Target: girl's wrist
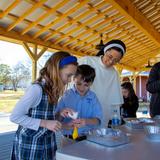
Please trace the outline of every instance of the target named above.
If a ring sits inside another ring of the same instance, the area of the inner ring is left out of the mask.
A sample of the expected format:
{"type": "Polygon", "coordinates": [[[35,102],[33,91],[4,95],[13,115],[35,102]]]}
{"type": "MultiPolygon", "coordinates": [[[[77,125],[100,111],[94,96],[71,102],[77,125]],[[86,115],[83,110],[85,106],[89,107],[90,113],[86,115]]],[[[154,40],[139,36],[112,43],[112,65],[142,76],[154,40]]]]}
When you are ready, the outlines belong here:
{"type": "Polygon", "coordinates": [[[46,128],[46,120],[41,120],[40,126],[44,128],[46,128]]]}

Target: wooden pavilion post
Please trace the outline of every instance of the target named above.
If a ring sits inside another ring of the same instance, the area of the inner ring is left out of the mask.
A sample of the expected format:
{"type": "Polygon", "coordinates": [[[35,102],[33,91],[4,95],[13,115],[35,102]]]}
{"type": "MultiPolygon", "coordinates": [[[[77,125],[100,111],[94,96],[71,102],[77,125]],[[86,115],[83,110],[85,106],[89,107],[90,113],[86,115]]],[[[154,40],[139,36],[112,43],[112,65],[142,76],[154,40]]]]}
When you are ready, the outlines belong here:
{"type": "Polygon", "coordinates": [[[133,77],[132,82],[133,80],[133,87],[136,94],[136,79],[140,72],[133,72],[133,77]]]}
{"type": "Polygon", "coordinates": [[[116,66],[116,70],[117,70],[119,77],[121,83],[122,81],[122,77],[121,76],[123,68],[116,66]]]}
{"type": "Polygon", "coordinates": [[[136,77],[137,77],[134,71],[133,74],[133,87],[136,94],[136,77]]]}
{"type": "Polygon", "coordinates": [[[44,53],[48,48],[45,47],[44,46],[38,54],[38,48],[37,44],[34,45],[33,50],[32,52],[31,50],[26,42],[23,42],[22,44],[27,53],[31,59],[32,61],[32,82],[36,80],[37,76],[37,62],[38,60],[44,53]]]}

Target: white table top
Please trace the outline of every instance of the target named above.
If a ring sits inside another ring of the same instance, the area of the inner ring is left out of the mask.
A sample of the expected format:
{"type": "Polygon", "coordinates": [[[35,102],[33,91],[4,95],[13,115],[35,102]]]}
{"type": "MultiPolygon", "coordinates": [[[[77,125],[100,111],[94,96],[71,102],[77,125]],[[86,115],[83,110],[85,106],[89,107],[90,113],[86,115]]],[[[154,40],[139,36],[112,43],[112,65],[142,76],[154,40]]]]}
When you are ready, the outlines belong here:
{"type": "Polygon", "coordinates": [[[86,140],[77,143],[63,148],[62,149],[57,151],[56,156],[56,160],[68,160],[66,159],[73,160],[84,160],[88,159],[97,160],[156,160],[160,159],[160,142],[154,142],[148,139],[145,135],[145,134],[143,130],[133,130],[125,128],[122,129],[126,132],[130,134],[130,136],[131,142],[127,144],[115,147],[105,147],[98,144],[93,143],[86,140]]]}

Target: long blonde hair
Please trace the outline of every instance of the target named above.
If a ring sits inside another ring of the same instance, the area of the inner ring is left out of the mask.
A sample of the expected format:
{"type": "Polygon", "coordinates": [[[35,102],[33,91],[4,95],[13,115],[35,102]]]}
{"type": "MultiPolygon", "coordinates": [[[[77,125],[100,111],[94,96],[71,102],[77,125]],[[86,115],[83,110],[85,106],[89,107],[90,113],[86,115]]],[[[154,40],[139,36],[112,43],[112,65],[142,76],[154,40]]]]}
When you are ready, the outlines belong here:
{"type": "MultiPolygon", "coordinates": [[[[50,104],[56,104],[58,101],[59,97],[63,94],[65,86],[60,76],[60,69],[59,64],[60,60],[66,57],[70,56],[71,55],[67,52],[60,51],[55,53],[48,59],[48,60],[45,65],[40,71],[40,75],[38,79],[37,80],[38,82],[42,82],[43,78],[45,80],[44,89],[44,90],[48,96],[48,100],[50,104]]],[[[73,62],[75,63],[70,63],[77,65],[77,62],[73,62]]]]}

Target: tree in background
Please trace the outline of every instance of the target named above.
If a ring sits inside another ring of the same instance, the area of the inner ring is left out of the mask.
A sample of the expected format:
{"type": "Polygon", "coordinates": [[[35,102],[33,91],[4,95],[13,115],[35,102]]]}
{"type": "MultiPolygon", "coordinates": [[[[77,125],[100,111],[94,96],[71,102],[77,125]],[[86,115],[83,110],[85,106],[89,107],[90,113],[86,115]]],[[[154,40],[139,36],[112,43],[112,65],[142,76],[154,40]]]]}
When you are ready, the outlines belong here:
{"type": "MultiPolygon", "coordinates": [[[[31,81],[31,61],[29,60],[25,60],[25,62],[19,62],[14,66],[10,66],[6,64],[0,64],[0,84],[2,83],[5,87],[7,89],[12,89],[16,91],[17,91],[17,87],[27,87],[27,86],[31,81]]],[[[47,52],[39,59],[37,64],[38,70],[37,72],[39,73],[39,71],[44,65],[47,60],[53,53],[47,52]]],[[[0,61],[1,63],[1,59],[0,61]]]]}
{"type": "Polygon", "coordinates": [[[9,66],[6,64],[0,64],[0,83],[4,85],[4,86],[8,85],[6,84],[10,82],[10,78],[11,70],[10,66],[9,66]]]}
{"type": "Polygon", "coordinates": [[[12,69],[11,73],[10,80],[13,86],[14,91],[17,91],[17,88],[20,83],[20,82],[24,81],[26,82],[31,78],[30,69],[26,67],[26,66],[21,63],[19,63],[15,65],[12,69]]]}

